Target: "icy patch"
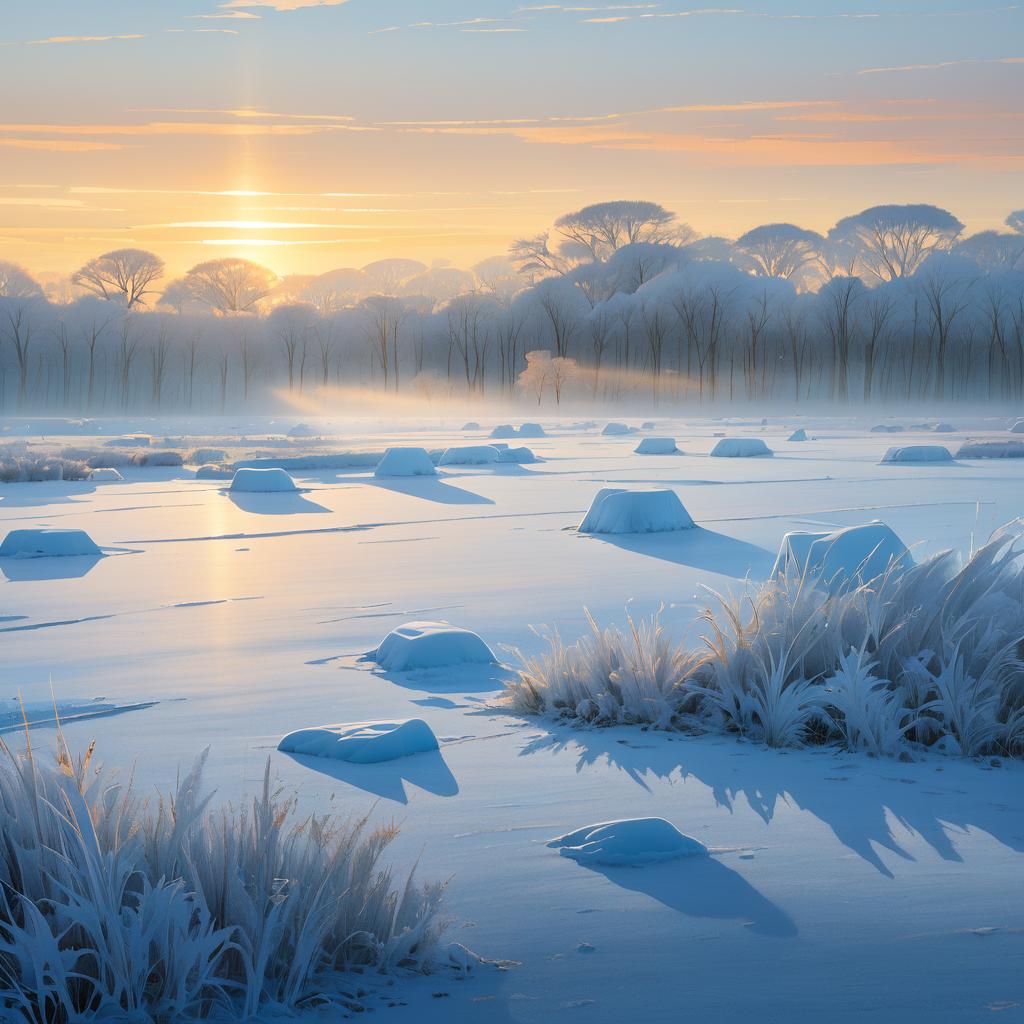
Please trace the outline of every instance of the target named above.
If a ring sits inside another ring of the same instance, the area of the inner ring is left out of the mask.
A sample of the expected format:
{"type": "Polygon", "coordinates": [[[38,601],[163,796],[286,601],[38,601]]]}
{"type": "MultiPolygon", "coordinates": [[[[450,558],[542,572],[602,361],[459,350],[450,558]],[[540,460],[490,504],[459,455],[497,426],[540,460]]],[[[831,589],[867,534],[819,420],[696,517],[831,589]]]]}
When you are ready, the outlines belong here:
{"type": "Polygon", "coordinates": [[[406,671],[443,667],[470,663],[493,664],[498,661],[490,648],[477,633],[444,622],[410,622],[391,631],[374,651],[368,652],[365,658],[373,661],[388,671],[406,671]]]}
{"type": "Polygon", "coordinates": [[[1024,442],[1012,440],[1006,441],[987,441],[970,440],[961,445],[957,453],[957,458],[987,459],[1004,458],[1024,458],[1024,442]]]}
{"type": "Polygon", "coordinates": [[[25,558],[52,557],[97,556],[102,554],[100,549],[85,531],[77,529],[17,529],[9,532],[0,547],[0,557],[25,558]]]}
{"type": "Polygon", "coordinates": [[[791,434],[787,440],[791,442],[804,442],[808,440],[806,432],[803,428],[798,428],[791,434]]]}
{"type": "Polygon", "coordinates": [[[285,470],[278,468],[262,469],[243,468],[236,470],[230,484],[230,491],[247,492],[293,492],[297,490],[294,480],[285,470]]]}
{"type": "Polygon", "coordinates": [[[599,491],[578,529],[580,533],[599,534],[623,534],[668,532],[693,528],[695,524],[675,492],[670,490],[629,491],[615,488],[604,488],[599,491]]]}
{"type": "Polygon", "coordinates": [[[710,454],[714,457],[749,457],[770,456],[774,454],[760,438],[730,438],[726,437],[716,443],[710,454]]]}
{"type": "Polygon", "coordinates": [[[279,743],[278,749],[284,752],[334,759],[359,764],[376,764],[420,753],[439,750],[438,742],[429,725],[421,719],[338,724],[302,729],[287,734],[279,743]]]}
{"type": "Polygon", "coordinates": [[[123,481],[124,477],[116,468],[110,467],[94,469],[90,474],[88,479],[92,482],[114,482],[123,481]]]}
{"type": "Polygon", "coordinates": [[[906,546],[894,531],[885,524],[877,521],[828,533],[790,532],[784,536],[771,576],[789,573],[819,578],[829,587],[839,586],[852,581],[871,581],[893,567],[908,568],[914,564],[906,546]]]}
{"type": "Polygon", "coordinates": [[[635,454],[648,455],[667,455],[679,453],[675,439],[671,437],[652,437],[643,438],[634,450],[635,454]]]}
{"type": "Polygon", "coordinates": [[[436,476],[436,470],[430,457],[425,449],[418,447],[393,447],[386,450],[383,458],[376,468],[374,473],[375,477],[393,477],[436,476]]]}
{"type": "Polygon", "coordinates": [[[151,701],[123,704],[100,698],[78,701],[23,701],[9,698],[0,700],[0,734],[20,731],[26,728],[36,728],[61,725],[99,717],[108,717],[132,711],[147,709],[157,705],[159,701],[151,701]]]}
{"type": "Polygon", "coordinates": [[[708,857],[708,849],[703,843],[682,833],[668,821],[659,817],[646,817],[620,820],[589,825],[549,841],[546,845],[559,850],[560,855],[574,859],[581,863],[612,866],[637,866],[685,857],[708,857]]]}
{"type": "Polygon", "coordinates": [[[939,445],[912,445],[906,446],[889,448],[881,460],[881,464],[892,463],[921,463],[950,462],[954,461],[952,456],[947,447],[939,445]]]}
{"type": "Polygon", "coordinates": [[[439,460],[439,465],[483,465],[497,463],[499,459],[499,451],[496,447],[488,445],[477,445],[475,446],[457,446],[446,449],[439,460]]]}
{"type": "Polygon", "coordinates": [[[626,425],[618,422],[611,422],[606,425],[602,431],[602,436],[618,436],[630,434],[635,432],[635,428],[626,425]]]}

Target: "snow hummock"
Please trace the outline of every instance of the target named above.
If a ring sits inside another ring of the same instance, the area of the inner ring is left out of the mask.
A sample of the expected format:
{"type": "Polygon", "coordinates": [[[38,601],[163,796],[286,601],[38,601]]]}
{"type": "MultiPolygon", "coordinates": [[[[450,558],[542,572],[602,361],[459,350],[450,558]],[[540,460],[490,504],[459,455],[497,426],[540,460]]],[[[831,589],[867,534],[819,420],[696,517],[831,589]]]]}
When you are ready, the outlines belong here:
{"type": "Polygon", "coordinates": [[[877,424],[870,429],[870,433],[892,433],[903,432],[904,428],[899,425],[877,424]]]}
{"type": "Polygon", "coordinates": [[[881,464],[890,463],[917,463],[952,462],[953,458],[947,447],[940,445],[913,445],[893,447],[889,448],[881,460],[881,464]]]}
{"type": "Polygon", "coordinates": [[[793,442],[804,442],[808,440],[805,428],[798,428],[789,436],[788,441],[793,442]]]}
{"type": "Polygon", "coordinates": [[[432,461],[426,450],[420,447],[392,447],[387,449],[381,461],[376,468],[374,473],[375,477],[436,476],[436,470],[432,461]]]}
{"type": "Polygon", "coordinates": [[[602,435],[607,436],[616,436],[629,434],[635,432],[635,428],[626,425],[618,422],[609,422],[602,431],[602,435]]]}
{"type": "Polygon", "coordinates": [[[748,457],[769,456],[774,454],[760,438],[734,438],[725,437],[716,443],[710,454],[714,457],[748,457]]]}
{"type": "Polygon", "coordinates": [[[0,557],[25,558],[47,557],[96,556],[102,554],[100,549],[85,531],[78,529],[62,529],[28,528],[10,531],[0,546],[0,557]]]}
{"type": "Polygon", "coordinates": [[[679,454],[675,438],[670,437],[650,436],[642,439],[634,450],[635,454],[652,455],[679,454]]]}
{"type": "Polygon", "coordinates": [[[92,482],[113,482],[122,481],[125,479],[118,470],[112,467],[99,468],[92,470],[88,478],[92,482]]]}
{"type": "Polygon", "coordinates": [[[703,843],[682,833],[666,819],[658,817],[647,817],[617,820],[589,825],[548,841],[547,846],[558,849],[561,856],[572,858],[583,864],[614,866],[637,866],[685,857],[705,857],[709,851],[703,843]]]}
{"type": "Polygon", "coordinates": [[[1024,434],[1024,419],[1020,419],[1015,422],[1009,429],[1011,433],[1018,434],[1024,434]]]}
{"type": "Polygon", "coordinates": [[[298,423],[288,430],[287,436],[291,438],[299,438],[312,437],[315,433],[313,429],[309,424],[303,423],[298,423]]]}
{"type": "Polygon", "coordinates": [[[525,464],[539,461],[533,451],[527,447],[510,448],[505,445],[499,452],[499,463],[525,464]]]}
{"type": "Polygon", "coordinates": [[[489,436],[492,439],[507,439],[514,438],[518,435],[515,429],[511,424],[504,424],[494,427],[489,436]]]}
{"type": "Polygon", "coordinates": [[[374,651],[368,652],[365,657],[389,671],[406,671],[443,667],[469,663],[482,664],[493,664],[498,661],[491,649],[477,633],[443,622],[416,621],[400,626],[391,631],[374,651]]]}
{"type": "Polygon", "coordinates": [[[1004,441],[994,440],[968,440],[958,449],[957,458],[1024,458],[1024,442],[1013,440],[1004,441]]]}
{"type": "Polygon", "coordinates": [[[285,752],[328,758],[359,764],[374,764],[439,749],[436,737],[429,725],[421,719],[346,723],[301,729],[284,735],[277,748],[285,752]]]}
{"type": "Polygon", "coordinates": [[[499,462],[499,451],[496,447],[489,445],[476,445],[474,446],[457,446],[446,449],[439,460],[439,465],[484,465],[499,462]]]}
{"type": "Polygon", "coordinates": [[[463,425],[462,430],[465,431],[473,431],[481,429],[479,423],[475,421],[469,421],[463,425]]]}
{"type": "Polygon", "coordinates": [[[932,428],[934,432],[943,433],[947,433],[954,432],[956,428],[951,424],[944,422],[939,422],[932,428]]]}
{"type": "Polygon", "coordinates": [[[233,478],[233,471],[218,465],[210,464],[205,464],[198,467],[195,472],[195,478],[205,480],[229,480],[233,478]]]}
{"type": "Polygon", "coordinates": [[[603,488],[598,492],[578,529],[580,533],[621,534],[667,532],[693,528],[695,524],[675,492],[667,489],[655,490],[630,491],[616,488],[603,488]]]}
{"type": "Polygon", "coordinates": [[[247,468],[241,468],[236,470],[230,484],[230,490],[245,492],[292,492],[297,490],[294,480],[285,470],[278,468],[261,469],[247,468]]]}
{"type": "Polygon", "coordinates": [[[533,439],[542,438],[547,436],[545,430],[540,424],[533,422],[523,422],[518,431],[519,438],[533,439]]]}
{"type": "Polygon", "coordinates": [[[822,533],[806,532],[791,532],[784,535],[771,576],[791,572],[821,579],[827,586],[840,585],[856,580],[867,582],[883,574],[892,566],[907,568],[914,564],[906,546],[895,532],[883,522],[875,521],[870,523],[822,533]]]}

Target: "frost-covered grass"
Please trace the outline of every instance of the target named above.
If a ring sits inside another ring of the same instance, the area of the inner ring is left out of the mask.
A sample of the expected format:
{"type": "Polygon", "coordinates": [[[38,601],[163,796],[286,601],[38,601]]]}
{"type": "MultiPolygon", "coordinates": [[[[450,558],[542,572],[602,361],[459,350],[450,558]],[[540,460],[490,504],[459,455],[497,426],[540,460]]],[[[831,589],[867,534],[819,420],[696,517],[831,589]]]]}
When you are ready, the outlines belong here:
{"type": "Polygon", "coordinates": [[[91,753],[74,760],[61,740],[57,761],[51,768],[30,752],[16,755],[0,742],[0,1020],[40,1023],[93,1020],[184,1021],[203,1019],[249,1020],[259,1012],[288,1012],[319,1005],[360,1009],[360,973],[430,970],[441,928],[436,916],[442,888],[396,880],[380,858],[398,830],[391,826],[372,828],[367,817],[343,822],[326,817],[298,818],[294,799],[273,790],[268,763],[262,790],[248,806],[212,810],[200,789],[204,757],[179,782],[176,792],[149,805],[91,761],[91,753]]]}
{"type": "Polygon", "coordinates": [[[38,482],[60,480],[77,481],[87,479],[91,469],[81,460],[56,456],[43,456],[0,454],[0,483],[38,482]]]}
{"type": "Polygon", "coordinates": [[[591,619],[591,634],[570,645],[554,633],[540,654],[522,659],[517,678],[509,684],[507,698],[513,709],[594,725],[643,724],[666,729],[737,732],[776,747],[829,743],[893,756],[928,748],[967,755],[1024,753],[1024,570],[1020,545],[1004,530],[960,567],[953,553],[943,553],[910,568],[894,567],[875,579],[830,591],[795,570],[731,596],[714,594],[717,606],[704,611],[704,648],[689,649],[670,640],[656,620],[629,623],[628,630],[600,627],[591,619]]]}

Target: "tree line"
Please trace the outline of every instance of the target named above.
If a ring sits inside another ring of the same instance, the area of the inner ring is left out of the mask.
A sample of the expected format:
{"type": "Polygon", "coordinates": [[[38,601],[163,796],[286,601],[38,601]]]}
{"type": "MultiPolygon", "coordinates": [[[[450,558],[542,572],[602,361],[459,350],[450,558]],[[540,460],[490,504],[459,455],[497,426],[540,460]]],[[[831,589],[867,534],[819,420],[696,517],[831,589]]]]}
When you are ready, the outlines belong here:
{"type": "Polygon", "coordinates": [[[0,412],[229,411],[266,406],[270,397],[336,387],[415,395],[429,399],[513,397],[544,407],[569,400],[691,408],[726,403],[1016,401],[1024,397],[1024,210],[1008,215],[1006,229],[969,235],[953,214],[930,205],[878,206],[841,220],[824,235],[790,224],[759,225],[736,239],[700,237],[663,207],[650,202],[618,201],[588,206],[558,219],[549,232],[515,241],[508,252],[466,269],[399,258],[283,280],[262,264],[232,258],[201,262],[180,279],[165,281],[165,264],[156,254],[136,249],[115,250],[87,262],[57,292],[46,293],[26,269],[0,260],[0,412]]]}

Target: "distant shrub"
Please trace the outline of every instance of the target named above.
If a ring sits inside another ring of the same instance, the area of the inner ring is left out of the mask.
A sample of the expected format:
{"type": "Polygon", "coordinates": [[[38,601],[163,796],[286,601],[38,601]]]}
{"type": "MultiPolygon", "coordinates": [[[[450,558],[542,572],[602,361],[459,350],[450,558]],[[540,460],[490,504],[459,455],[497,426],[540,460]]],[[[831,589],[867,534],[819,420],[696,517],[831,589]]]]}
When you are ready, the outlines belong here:
{"type": "Polygon", "coordinates": [[[52,481],[57,480],[80,481],[88,478],[90,469],[83,461],[56,456],[0,455],[0,482],[7,483],[52,481]]]}

